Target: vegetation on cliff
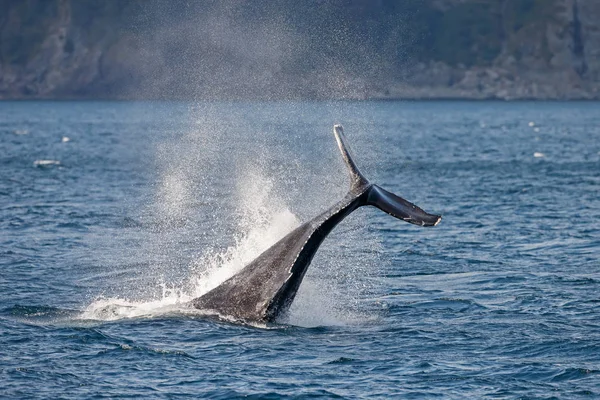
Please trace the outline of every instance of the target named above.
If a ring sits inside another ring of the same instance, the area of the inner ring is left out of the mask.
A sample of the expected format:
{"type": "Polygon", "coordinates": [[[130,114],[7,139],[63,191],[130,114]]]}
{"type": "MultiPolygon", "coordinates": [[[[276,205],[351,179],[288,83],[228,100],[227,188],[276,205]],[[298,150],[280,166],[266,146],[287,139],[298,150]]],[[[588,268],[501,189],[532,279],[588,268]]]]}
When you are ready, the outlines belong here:
{"type": "Polygon", "coordinates": [[[600,14],[600,4],[594,0],[319,0],[308,2],[289,0],[265,1],[171,0],[0,0],[0,84],[0,98],[130,97],[135,98],[313,98],[418,97],[491,98],[598,98],[600,75],[600,34],[595,26],[600,14]]]}

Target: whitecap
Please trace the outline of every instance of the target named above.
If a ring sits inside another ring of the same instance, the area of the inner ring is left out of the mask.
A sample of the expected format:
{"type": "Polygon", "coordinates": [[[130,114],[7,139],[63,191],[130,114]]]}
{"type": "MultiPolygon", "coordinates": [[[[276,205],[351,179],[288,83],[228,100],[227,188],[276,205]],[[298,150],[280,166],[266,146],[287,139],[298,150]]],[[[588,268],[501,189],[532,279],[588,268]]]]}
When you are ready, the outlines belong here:
{"type": "Polygon", "coordinates": [[[532,155],[536,158],[541,158],[545,157],[545,154],[540,152],[536,152],[532,155]]]}
{"type": "Polygon", "coordinates": [[[32,164],[37,167],[48,167],[61,164],[60,161],[56,160],[37,160],[32,164]]]}
{"type": "Polygon", "coordinates": [[[69,142],[71,139],[69,137],[65,136],[63,136],[61,141],[64,142],[62,143],[69,142]]]}

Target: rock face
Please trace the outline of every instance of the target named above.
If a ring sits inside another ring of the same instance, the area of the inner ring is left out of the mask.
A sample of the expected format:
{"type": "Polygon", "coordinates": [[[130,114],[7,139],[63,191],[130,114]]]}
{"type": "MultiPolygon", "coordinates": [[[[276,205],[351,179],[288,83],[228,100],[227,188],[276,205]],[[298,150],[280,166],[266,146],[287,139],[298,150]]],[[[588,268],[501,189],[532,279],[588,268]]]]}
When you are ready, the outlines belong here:
{"type": "MultiPolygon", "coordinates": [[[[496,25],[497,34],[489,34],[484,44],[488,49],[480,47],[476,37],[468,42],[470,46],[466,54],[459,56],[467,62],[453,62],[452,58],[434,59],[419,63],[409,79],[389,89],[390,96],[404,96],[400,93],[412,90],[415,97],[442,97],[488,99],[596,99],[600,98],[599,71],[600,34],[596,20],[600,12],[600,2],[592,0],[516,1],[506,0],[489,3],[485,6],[479,5],[487,16],[493,15],[495,20],[485,22],[496,25]],[[488,52],[487,60],[481,60],[488,52]],[[468,51],[473,51],[470,58],[468,51]]],[[[445,1],[443,5],[447,13],[460,11],[465,15],[476,7],[474,1],[445,1]]],[[[462,51],[458,45],[451,51],[462,51]]],[[[452,35],[454,40],[461,35],[452,35]]]]}
{"type": "Polygon", "coordinates": [[[86,0],[0,0],[0,98],[305,98],[453,98],[476,99],[600,99],[600,0],[364,0],[299,2],[292,0],[221,1],[215,0],[140,0],[108,1],[86,0]]]}

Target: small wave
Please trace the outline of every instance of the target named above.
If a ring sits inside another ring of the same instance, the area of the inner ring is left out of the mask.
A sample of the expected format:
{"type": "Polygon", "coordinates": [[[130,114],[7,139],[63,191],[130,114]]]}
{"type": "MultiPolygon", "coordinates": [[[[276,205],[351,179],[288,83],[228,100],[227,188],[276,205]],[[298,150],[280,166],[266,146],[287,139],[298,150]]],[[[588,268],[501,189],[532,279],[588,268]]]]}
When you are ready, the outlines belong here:
{"type": "Polygon", "coordinates": [[[555,382],[570,381],[581,379],[589,377],[593,375],[598,375],[600,372],[599,370],[590,369],[586,368],[568,368],[556,375],[551,379],[551,382],[555,382]]]}
{"type": "Polygon", "coordinates": [[[119,353],[124,352],[139,352],[144,353],[149,355],[164,356],[184,357],[186,358],[195,359],[195,357],[183,351],[177,350],[170,350],[136,345],[132,344],[123,343],[119,344],[117,343],[113,349],[102,350],[99,354],[105,354],[117,352],[119,353]]]}
{"type": "Polygon", "coordinates": [[[418,302],[411,305],[414,307],[433,309],[452,310],[458,312],[462,312],[473,309],[486,309],[486,307],[472,300],[456,298],[438,298],[438,299],[426,301],[418,302]]]}
{"type": "Polygon", "coordinates": [[[74,222],[67,222],[63,223],[59,223],[55,226],[58,228],[60,228],[64,229],[64,228],[80,230],[88,230],[88,227],[82,224],[74,222]]]}
{"type": "Polygon", "coordinates": [[[54,166],[61,165],[60,161],[56,160],[37,160],[32,164],[37,167],[42,168],[46,167],[50,167],[54,166]]]}
{"type": "Polygon", "coordinates": [[[355,361],[355,359],[346,357],[340,357],[336,359],[326,363],[327,364],[347,364],[351,363],[355,361]]]}
{"type": "Polygon", "coordinates": [[[117,226],[119,227],[126,228],[139,228],[143,227],[143,226],[142,222],[130,217],[124,217],[122,220],[117,222],[117,226]]]}
{"type": "Polygon", "coordinates": [[[79,314],[78,310],[55,308],[57,307],[43,306],[34,306],[14,305],[14,306],[6,308],[0,311],[0,315],[12,319],[31,324],[49,324],[69,320],[79,314]]]}

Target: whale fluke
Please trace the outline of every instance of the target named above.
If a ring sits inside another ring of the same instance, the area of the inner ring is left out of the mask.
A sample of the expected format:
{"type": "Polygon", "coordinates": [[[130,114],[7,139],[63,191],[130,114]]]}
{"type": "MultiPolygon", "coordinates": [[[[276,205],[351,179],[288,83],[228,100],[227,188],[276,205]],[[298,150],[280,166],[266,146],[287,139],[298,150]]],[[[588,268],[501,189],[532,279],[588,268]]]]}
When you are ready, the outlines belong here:
{"type": "Polygon", "coordinates": [[[441,216],[437,215],[429,214],[417,206],[398,196],[374,184],[369,191],[367,198],[367,204],[372,205],[397,218],[416,225],[425,226],[436,226],[441,220],[441,216]]]}
{"type": "Polygon", "coordinates": [[[359,188],[369,184],[368,180],[364,177],[353,160],[343,132],[343,128],[342,125],[336,124],[333,129],[335,138],[342,155],[342,157],[348,168],[350,176],[351,182],[351,190],[359,188]]]}
{"type": "Polygon", "coordinates": [[[436,226],[441,220],[441,216],[437,215],[429,214],[417,206],[398,196],[376,185],[371,185],[367,179],[361,173],[353,160],[341,125],[334,125],[334,134],[339,148],[350,173],[351,183],[351,190],[365,187],[369,187],[368,195],[365,204],[374,206],[391,215],[397,218],[416,225],[425,226],[436,226]]]}
{"type": "Polygon", "coordinates": [[[321,243],[336,225],[357,208],[366,205],[372,205],[397,218],[419,226],[435,226],[440,222],[441,216],[427,213],[417,206],[398,196],[370,183],[359,170],[351,155],[341,125],[334,125],[333,132],[350,175],[350,190],[342,200],[311,220],[306,222],[288,234],[260,255],[238,273],[202,296],[192,301],[194,307],[249,322],[272,322],[291,305],[308,267],[321,243]]]}

